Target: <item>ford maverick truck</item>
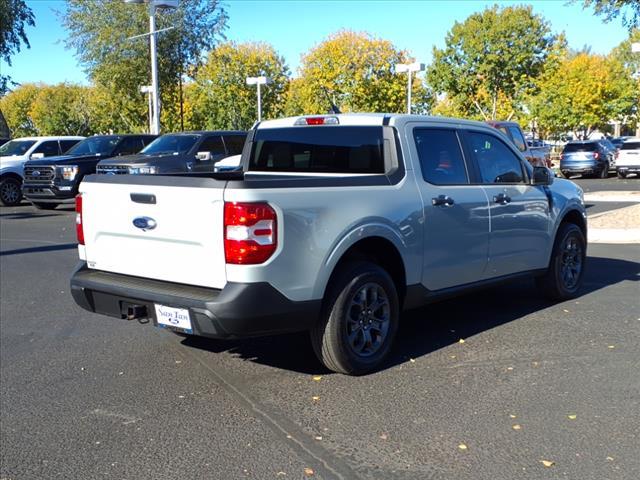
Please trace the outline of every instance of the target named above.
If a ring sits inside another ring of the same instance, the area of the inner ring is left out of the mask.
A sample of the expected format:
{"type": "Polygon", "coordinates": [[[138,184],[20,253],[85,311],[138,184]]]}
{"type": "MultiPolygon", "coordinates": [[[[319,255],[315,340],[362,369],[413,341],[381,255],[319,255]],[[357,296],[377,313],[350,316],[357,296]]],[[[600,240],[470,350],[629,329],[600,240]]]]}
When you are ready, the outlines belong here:
{"type": "Polygon", "coordinates": [[[182,334],[225,339],[307,330],[319,360],[331,370],[348,374],[363,374],[379,367],[391,349],[402,311],[478,288],[521,277],[534,277],[541,290],[556,301],[571,298],[579,294],[585,265],[587,224],[582,190],[569,180],[555,178],[546,167],[533,167],[506,136],[484,123],[434,117],[374,114],[291,117],[259,123],[249,133],[241,157],[242,171],[183,175],[94,175],[84,178],[76,204],[80,262],[71,279],[71,292],[77,304],[89,311],[118,318],[147,322],[182,334]]]}

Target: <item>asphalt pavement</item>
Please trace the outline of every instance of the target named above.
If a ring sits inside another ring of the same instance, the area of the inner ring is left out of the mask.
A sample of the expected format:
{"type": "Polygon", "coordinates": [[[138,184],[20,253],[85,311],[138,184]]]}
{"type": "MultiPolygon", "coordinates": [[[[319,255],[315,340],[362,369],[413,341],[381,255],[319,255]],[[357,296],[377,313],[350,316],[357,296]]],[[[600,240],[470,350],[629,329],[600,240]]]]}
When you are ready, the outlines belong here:
{"type": "Polygon", "coordinates": [[[640,352],[636,346],[640,333],[640,245],[591,245],[583,295],[574,301],[554,304],[542,299],[528,280],[447,301],[405,314],[392,356],[380,372],[357,378],[329,373],[317,362],[305,334],[236,341],[218,341],[181,337],[151,326],[89,314],[73,304],[67,280],[77,260],[73,210],[37,211],[28,205],[0,209],[0,479],[71,479],[421,479],[637,479],[640,468],[640,352]]]}

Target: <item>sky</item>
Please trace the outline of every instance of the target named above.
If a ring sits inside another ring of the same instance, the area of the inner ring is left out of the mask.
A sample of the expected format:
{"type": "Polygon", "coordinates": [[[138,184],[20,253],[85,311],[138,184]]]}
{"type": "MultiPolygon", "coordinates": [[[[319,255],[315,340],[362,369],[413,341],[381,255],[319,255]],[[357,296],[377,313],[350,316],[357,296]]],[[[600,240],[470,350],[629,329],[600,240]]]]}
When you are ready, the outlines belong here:
{"type": "MultiPolygon", "coordinates": [[[[277,0],[228,0],[223,3],[230,17],[225,34],[227,39],[239,42],[260,41],[270,43],[285,59],[294,77],[303,54],[335,32],[344,29],[369,32],[375,36],[392,41],[397,47],[408,50],[419,62],[430,63],[433,45],[442,49],[446,34],[457,20],[461,22],[470,15],[496,3],[495,1],[470,0],[437,1],[433,0],[277,0]]],[[[65,81],[86,84],[88,80],[82,68],[77,62],[73,51],[64,48],[66,33],[54,11],[64,10],[66,2],[59,0],[26,0],[34,12],[36,25],[26,30],[32,48],[24,48],[12,58],[12,67],[0,62],[0,71],[7,73],[18,83],[33,82],[56,83],[65,81]]],[[[570,48],[591,47],[592,53],[606,53],[627,38],[627,32],[619,20],[606,24],[589,10],[582,10],[580,2],[569,4],[564,0],[530,1],[536,14],[541,14],[550,24],[555,33],[565,31],[570,48]]],[[[501,1],[500,5],[528,3],[501,1]]]]}

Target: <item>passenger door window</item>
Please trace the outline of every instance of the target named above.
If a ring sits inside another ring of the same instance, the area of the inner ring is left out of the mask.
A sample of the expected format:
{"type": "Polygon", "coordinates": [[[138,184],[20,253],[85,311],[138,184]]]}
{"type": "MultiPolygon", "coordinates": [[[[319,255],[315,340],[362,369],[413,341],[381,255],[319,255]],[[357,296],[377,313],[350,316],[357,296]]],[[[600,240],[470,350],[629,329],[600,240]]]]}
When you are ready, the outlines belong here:
{"type": "Polygon", "coordinates": [[[518,128],[514,127],[509,127],[509,130],[513,139],[513,141],[516,147],[522,152],[526,151],[527,149],[526,143],[524,137],[523,137],[521,132],[518,128]]]}
{"type": "Polygon", "coordinates": [[[128,155],[138,153],[144,146],[140,138],[134,137],[128,137],[124,138],[118,147],[117,153],[121,155],[128,155]]]}
{"type": "Polygon", "coordinates": [[[211,152],[212,156],[221,155],[225,153],[224,145],[220,136],[211,136],[206,138],[198,148],[198,152],[211,152]]]}
{"type": "Polygon", "coordinates": [[[431,184],[440,185],[459,185],[468,183],[468,175],[457,134],[454,130],[417,128],[413,132],[422,172],[423,179],[431,184]]]}
{"type": "Polygon", "coordinates": [[[56,139],[52,141],[46,141],[42,143],[32,152],[33,154],[38,153],[44,154],[44,157],[55,156],[60,154],[58,142],[56,139]]]}
{"type": "Polygon", "coordinates": [[[245,140],[245,136],[241,135],[231,135],[223,137],[226,146],[228,155],[236,155],[241,154],[244,146],[245,140]]]}
{"type": "Polygon", "coordinates": [[[482,183],[487,184],[505,184],[524,183],[525,179],[523,171],[523,166],[519,158],[505,145],[503,141],[494,136],[477,132],[469,132],[468,136],[471,150],[475,157],[480,174],[482,183]]]}

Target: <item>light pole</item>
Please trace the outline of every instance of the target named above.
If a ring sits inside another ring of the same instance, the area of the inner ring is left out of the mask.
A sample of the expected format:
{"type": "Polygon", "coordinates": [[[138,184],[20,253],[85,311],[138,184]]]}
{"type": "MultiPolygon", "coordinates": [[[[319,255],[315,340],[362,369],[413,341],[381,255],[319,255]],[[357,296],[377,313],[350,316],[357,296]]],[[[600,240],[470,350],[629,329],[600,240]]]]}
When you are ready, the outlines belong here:
{"type": "Polygon", "coordinates": [[[408,76],[407,99],[407,113],[411,115],[411,104],[412,82],[412,73],[415,72],[425,71],[425,64],[416,62],[409,64],[397,64],[395,70],[396,73],[402,73],[407,72],[408,76]]]}
{"type": "Polygon", "coordinates": [[[268,77],[264,76],[260,76],[256,77],[246,77],[246,85],[257,85],[257,98],[258,106],[257,104],[258,114],[258,122],[262,121],[261,120],[262,113],[261,94],[261,85],[264,85],[272,83],[272,79],[268,77]]]}
{"type": "Polygon", "coordinates": [[[153,98],[152,96],[153,90],[152,86],[148,85],[140,86],[140,92],[146,94],[148,101],[148,110],[149,132],[151,133],[153,130],[153,98]]]}
{"type": "Polygon", "coordinates": [[[151,73],[151,82],[153,111],[150,132],[156,135],[160,133],[160,104],[157,63],[157,56],[156,33],[174,28],[172,27],[160,30],[156,30],[155,19],[156,10],[161,9],[178,8],[179,0],[124,0],[125,3],[138,4],[149,3],[149,33],[135,36],[129,38],[132,39],[149,35],[150,39],[151,73]]]}

